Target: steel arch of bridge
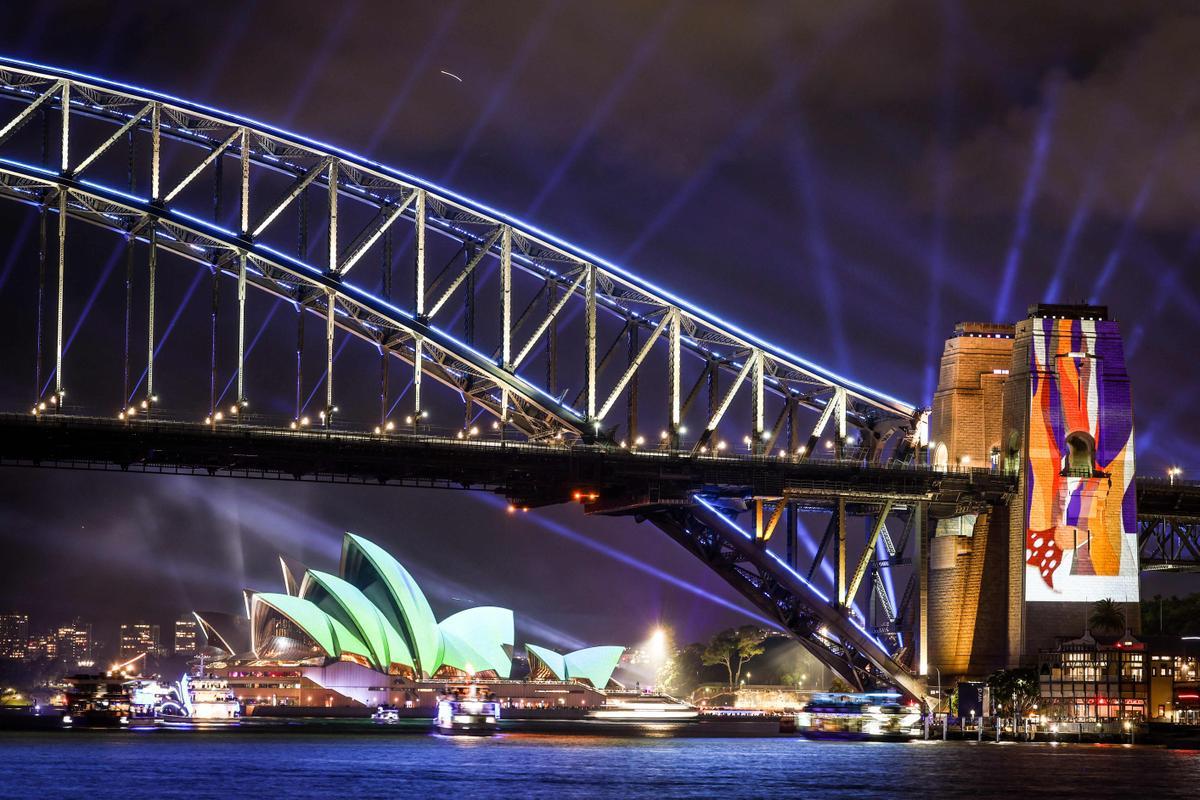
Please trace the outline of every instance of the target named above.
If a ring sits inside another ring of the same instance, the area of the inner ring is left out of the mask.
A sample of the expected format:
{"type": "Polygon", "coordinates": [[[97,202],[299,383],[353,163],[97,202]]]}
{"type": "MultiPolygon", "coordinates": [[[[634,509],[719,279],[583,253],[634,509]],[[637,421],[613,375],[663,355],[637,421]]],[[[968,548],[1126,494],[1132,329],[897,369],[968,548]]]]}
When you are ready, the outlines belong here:
{"type": "MultiPolygon", "coordinates": [[[[848,425],[863,429],[875,460],[893,435],[914,437],[923,418],[920,409],[844,378],[759,339],[580,248],[445,189],[339,149],[255,121],[143,89],[11,59],[0,59],[0,96],[24,102],[24,109],[0,128],[0,148],[40,111],[59,114],[54,170],[10,160],[0,161],[7,196],[41,205],[56,203],[67,213],[203,263],[326,317],[330,329],[339,326],[412,363],[419,411],[419,383],[424,372],[462,392],[469,377],[471,398],[533,439],[561,432],[604,439],[617,399],[646,367],[647,357],[659,339],[667,351],[667,403],[671,442],[678,446],[682,412],[689,399],[680,377],[681,354],[691,353],[729,381],[694,447],[703,448],[738,391],[745,386],[752,406],[752,448],[768,450],[780,436],[785,414],[769,426],[764,407],[765,394],[783,398],[786,405],[811,409],[819,415],[806,446],[832,428],[840,449],[848,425]],[[579,410],[517,373],[539,339],[552,334],[556,319],[571,298],[583,304],[585,381],[579,410]],[[502,331],[491,356],[460,342],[439,325],[450,297],[488,256],[500,263],[502,331]],[[415,308],[403,309],[355,286],[349,275],[390,226],[403,218],[413,226],[416,240],[415,308]],[[319,266],[291,258],[258,240],[308,187],[325,188],[328,199],[324,212],[329,244],[319,266]],[[229,231],[177,206],[185,188],[227,159],[240,167],[240,225],[229,231]],[[152,141],[150,195],[143,198],[87,180],[87,170],[123,137],[142,133],[152,141]],[[615,384],[604,388],[599,380],[613,348],[601,358],[595,333],[600,310],[618,317],[638,347],[615,384]],[[448,285],[428,281],[424,246],[431,231],[467,247],[470,256],[448,285]],[[554,294],[545,315],[513,317],[511,282],[514,269],[536,277],[554,294]],[[174,187],[161,181],[161,142],[169,137],[205,151],[193,170],[174,187]],[[72,151],[71,121],[79,117],[103,120],[115,126],[113,136],[89,153],[72,151]],[[292,187],[281,197],[257,188],[251,167],[292,177],[292,187]],[[349,202],[368,208],[373,219],[350,237],[337,228],[349,202]],[[515,338],[526,318],[536,321],[527,339],[515,338]]],[[[810,447],[796,450],[803,459],[810,447]]]]}
{"type": "MultiPolygon", "coordinates": [[[[622,393],[651,368],[651,350],[666,351],[667,449],[674,456],[702,453],[739,392],[750,399],[750,453],[761,457],[788,430],[787,462],[803,462],[823,435],[841,456],[848,425],[862,429],[866,462],[881,462],[889,445],[900,455],[922,435],[923,410],[846,379],[753,336],[586,251],[443,188],[338,149],[255,121],[131,86],[9,59],[0,59],[0,96],[22,104],[12,118],[0,115],[0,195],[58,215],[57,325],[53,401],[61,404],[64,392],[62,319],[67,219],[81,220],[148,245],[151,277],[145,401],[154,405],[154,272],[160,251],[199,263],[238,282],[237,404],[245,403],[245,289],[261,289],[325,320],[325,419],[334,413],[334,330],[341,329],[408,363],[414,372],[413,420],[420,420],[423,375],[451,387],[533,442],[566,438],[617,446],[607,421],[622,393]],[[582,408],[519,374],[522,363],[543,338],[553,336],[564,307],[573,300],[584,314],[582,408]],[[395,223],[410,223],[415,241],[415,307],[404,308],[358,286],[352,273],[395,223]],[[447,301],[489,257],[499,266],[501,330],[497,340],[477,347],[448,333],[447,301]],[[288,255],[263,241],[289,207],[311,189],[324,194],[323,222],[329,241],[319,265],[288,255]],[[136,134],[150,141],[150,192],[144,197],[92,179],[90,170],[121,141],[136,134]],[[239,222],[232,230],[183,205],[190,186],[228,161],[238,167],[239,222]],[[10,156],[8,143],[38,116],[56,123],[43,148],[53,154],[53,167],[10,156]],[[461,244],[462,265],[430,281],[425,247],[432,232],[461,244]],[[545,284],[546,314],[513,314],[512,276],[522,273],[545,284]],[[167,139],[193,145],[200,153],[185,176],[173,185],[163,180],[162,145],[167,139]],[[682,417],[706,379],[711,397],[705,425],[691,448],[681,446],[682,417]],[[109,123],[113,132],[95,147],[73,148],[72,131],[81,119],[109,123]],[[623,326],[617,342],[602,355],[597,342],[598,314],[614,315],[623,326]],[[629,359],[617,380],[603,386],[602,374],[622,337],[629,337],[629,359]],[[699,358],[705,369],[690,392],[682,383],[681,360],[686,353],[699,358]],[[254,178],[263,171],[291,178],[286,191],[263,190],[254,178]],[[806,440],[796,431],[795,412],[804,407],[817,417],[806,440]],[[769,394],[783,400],[783,410],[771,425],[764,402],[769,394]],[[352,206],[370,219],[345,236],[352,206]]],[[[866,629],[850,608],[876,546],[871,539],[846,597],[846,575],[840,575],[836,602],[825,597],[790,565],[772,563],[765,543],[790,501],[785,495],[754,499],[760,530],[747,536],[702,495],[685,507],[658,506],[639,512],[708,564],[851,683],[864,687],[890,681],[919,698],[924,688],[893,651],[866,629]]],[[[872,536],[888,535],[881,521],[872,536]]]]}

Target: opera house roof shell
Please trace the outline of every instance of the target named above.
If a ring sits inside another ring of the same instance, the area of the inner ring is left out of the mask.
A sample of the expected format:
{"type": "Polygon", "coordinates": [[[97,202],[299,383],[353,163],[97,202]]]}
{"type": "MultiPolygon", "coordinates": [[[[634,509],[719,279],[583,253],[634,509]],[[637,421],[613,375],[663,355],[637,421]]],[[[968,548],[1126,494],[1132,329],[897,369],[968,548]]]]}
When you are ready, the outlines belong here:
{"type": "MultiPolygon", "coordinates": [[[[278,661],[350,661],[386,673],[401,674],[410,670],[416,678],[433,677],[445,668],[468,674],[492,672],[501,679],[510,677],[514,642],[514,618],[512,610],[491,606],[475,607],[453,614],[439,622],[415,579],[398,561],[378,545],[358,535],[346,533],[343,542],[339,574],[301,568],[281,557],[285,593],[246,591],[250,648],[255,659],[278,661]]],[[[593,647],[563,656],[535,645],[527,645],[531,665],[539,664],[539,676],[563,680],[585,680],[600,689],[606,686],[623,652],[623,647],[593,647]]],[[[233,656],[241,652],[237,643],[245,640],[245,623],[230,614],[196,613],[210,644],[233,656]]]]}

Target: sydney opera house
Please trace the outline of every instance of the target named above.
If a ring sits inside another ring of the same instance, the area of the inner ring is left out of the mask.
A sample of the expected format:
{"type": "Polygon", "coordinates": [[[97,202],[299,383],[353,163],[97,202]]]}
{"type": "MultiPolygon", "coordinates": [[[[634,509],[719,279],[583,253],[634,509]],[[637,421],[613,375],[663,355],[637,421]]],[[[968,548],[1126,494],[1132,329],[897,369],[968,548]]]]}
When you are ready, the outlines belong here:
{"type": "Polygon", "coordinates": [[[584,707],[599,704],[625,649],[619,646],[598,646],[563,654],[538,645],[524,644],[529,666],[528,679],[512,680],[515,634],[514,615],[510,609],[488,606],[465,609],[438,621],[426,597],[409,572],[385,550],[361,536],[345,534],[338,574],[300,568],[281,558],[284,592],[245,591],[246,616],[197,611],[195,615],[207,637],[206,671],[227,679],[240,700],[250,706],[306,708],[370,708],[384,704],[411,708],[432,707],[446,685],[470,680],[487,686],[508,706],[530,708],[584,707]]]}

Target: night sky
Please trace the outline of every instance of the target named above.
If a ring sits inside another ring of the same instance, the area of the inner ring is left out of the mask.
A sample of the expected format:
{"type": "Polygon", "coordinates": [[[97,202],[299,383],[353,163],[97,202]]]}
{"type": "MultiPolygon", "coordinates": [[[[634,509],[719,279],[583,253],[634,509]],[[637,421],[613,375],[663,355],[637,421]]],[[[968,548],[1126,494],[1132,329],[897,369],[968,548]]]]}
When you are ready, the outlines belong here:
{"type": "MultiPolygon", "coordinates": [[[[41,1],[5,9],[0,53],[145,86],[292,129],[441,183],[555,233],[818,363],[917,405],[930,404],[942,342],[959,320],[1014,321],[1038,301],[1105,303],[1122,323],[1133,382],[1139,473],[1161,475],[1174,463],[1200,478],[1200,389],[1193,352],[1200,329],[1200,14],[1190,2],[968,2],[307,2],[99,3],[41,1]]],[[[499,498],[454,492],[12,470],[0,473],[0,607],[31,611],[35,628],[80,613],[102,627],[141,617],[165,623],[187,608],[237,610],[243,587],[278,590],[278,551],[321,569],[335,568],[344,529],[378,540],[414,572],[441,617],[468,605],[495,603],[517,610],[518,637],[560,646],[640,641],[660,618],[687,641],[755,618],[738,596],[655,529],[621,519],[587,518],[574,506],[509,516],[499,498]]],[[[0,304],[5,310],[3,410],[26,409],[32,388],[33,212],[0,205],[0,304]]],[[[122,312],[102,300],[82,333],[92,343],[120,335],[104,325],[122,312]]],[[[108,260],[115,240],[95,234],[94,267],[108,260]]],[[[1187,584],[1156,579],[1150,590],[1184,590],[1187,584]]],[[[170,347],[185,350],[187,320],[170,347]]]]}

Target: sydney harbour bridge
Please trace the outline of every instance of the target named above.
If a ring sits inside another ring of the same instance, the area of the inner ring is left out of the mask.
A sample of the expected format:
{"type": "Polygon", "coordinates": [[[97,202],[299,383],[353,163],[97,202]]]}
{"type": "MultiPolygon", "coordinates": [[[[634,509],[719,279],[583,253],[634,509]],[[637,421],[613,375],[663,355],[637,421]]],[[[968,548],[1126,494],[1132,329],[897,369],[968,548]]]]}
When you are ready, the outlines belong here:
{"type": "MultiPolygon", "coordinates": [[[[29,385],[27,402],[0,415],[0,464],[468,489],[502,494],[512,513],[573,501],[593,515],[631,515],[671,536],[852,685],[893,685],[914,698],[927,696],[919,655],[926,615],[922,570],[931,524],[1014,501],[1016,477],[987,464],[927,465],[927,411],[836,374],[690,304],[640,274],[443,187],[298,134],[152,91],[45,66],[0,58],[0,195],[32,209],[37,239],[36,294],[5,315],[36,332],[27,362],[6,365],[5,380],[29,385]],[[69,330],[93,305],[76,301],[71,282],[95,283],[102,270],[88,229],[112,233],[125,268],[103,273],[124,291],[103,294],[123,323],[104,335],[110,361],[72,361],[69,330]],[[159,351],[185,304],[205,314],[207,336],[187,343],[188,358],[167,358],[159,351]],[[286,327],[296,347],[255,374],[247,358],[267,326],[286,327]],[[801,518],[821,513],[824,527],[802,559],[801,518]],[[192,281],[177,309],[162,296],[162,282],[192,281]],[[821,570],[832,572],[832,590],[818,585],[821,570]]],[[[1141,569],[1200,569],[1200,484],[1137,478],[1141,569]]]]}

